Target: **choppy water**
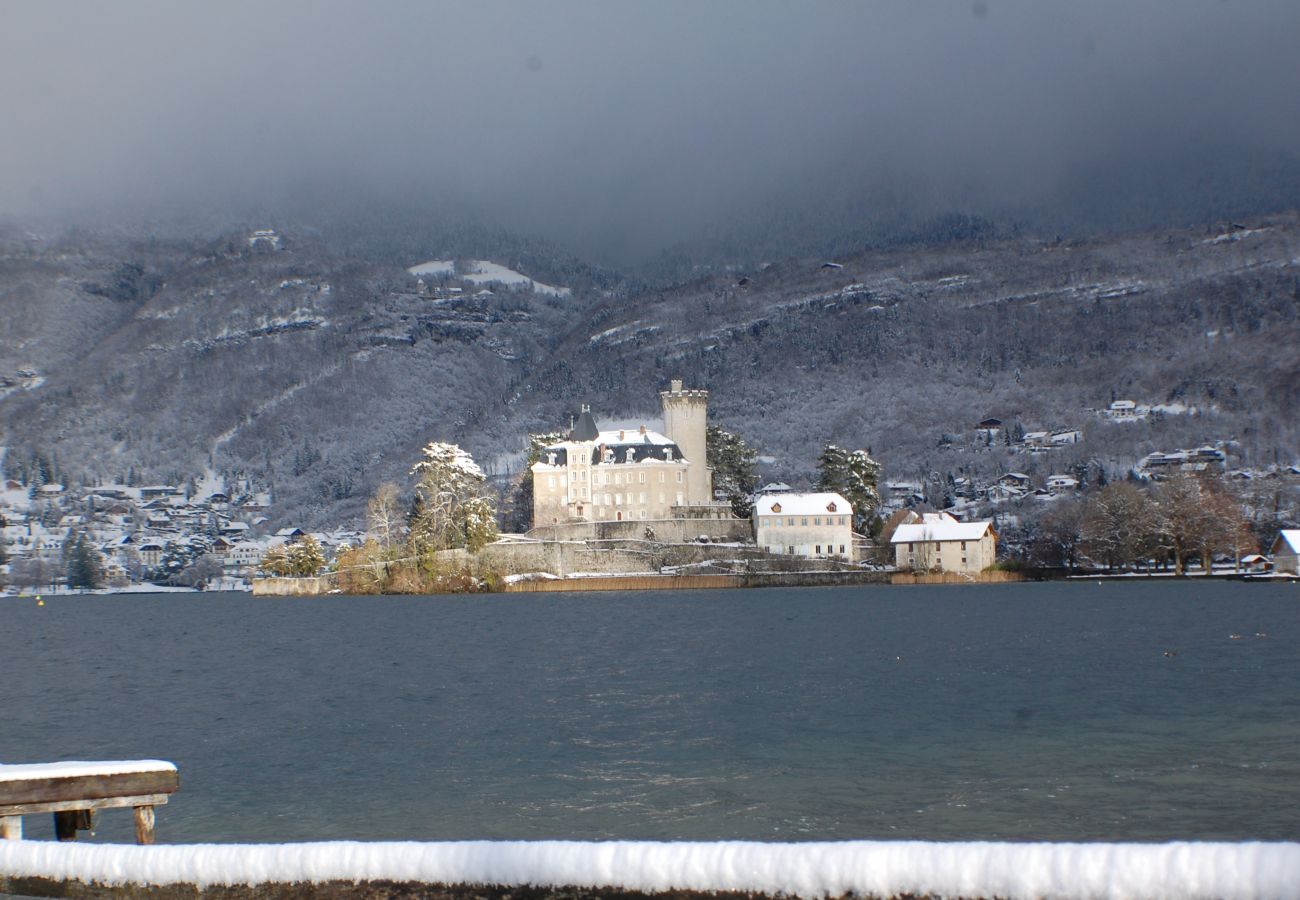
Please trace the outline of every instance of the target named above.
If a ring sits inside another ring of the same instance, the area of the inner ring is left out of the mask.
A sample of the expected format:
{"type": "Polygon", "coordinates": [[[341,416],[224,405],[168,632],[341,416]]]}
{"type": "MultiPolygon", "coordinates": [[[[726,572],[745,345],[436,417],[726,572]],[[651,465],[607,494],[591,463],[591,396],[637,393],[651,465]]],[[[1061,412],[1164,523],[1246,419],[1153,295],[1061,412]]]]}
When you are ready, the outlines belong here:
{"type": "MultiPolygon", "coordinates": [[[[162,841],[521,838],[770,839],[1300,839],[1300,590],[1296,586],[1181,582],[401,598],[256,599],[243,595],[76,597],[0,601],[0,761],[161,757],[179,764],[183,788],[157,816],[162,841]]],[[[98,839],[129,840],[130,814],[102,813],[98,839]]],[[[48,815],[26,822],[28,836],[49,837],[48,815]]]]}

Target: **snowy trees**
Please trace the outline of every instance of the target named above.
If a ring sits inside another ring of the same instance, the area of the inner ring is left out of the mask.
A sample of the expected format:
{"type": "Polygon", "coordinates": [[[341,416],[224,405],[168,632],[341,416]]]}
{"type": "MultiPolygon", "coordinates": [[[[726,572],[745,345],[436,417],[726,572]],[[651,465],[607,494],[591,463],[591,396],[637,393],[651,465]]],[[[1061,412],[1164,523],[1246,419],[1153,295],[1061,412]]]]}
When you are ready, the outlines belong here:
{"type": "Polygon", "coordinates": [[[95,589],[103,586],[103,571],[102,560],[98,550],[89,540],[85,532],[78,529],[70,530],[63,544],[62,553],[67,583],[70,588],[95,589]]]}
{"type": "Polygon", "coordinates": [[[411,517],[410,532],[413,548],[419,553],[462,547],[474,553],[496,538],[495,505],[485,491],[485,476],[470,454],[454,444],[431,442],[423,448],[424,459],[417,463],[410,472],[420,477],[416,489],[418,504],[411,517]]]}
{"type": "Polygon", "coordinates": [[[1110,568],[1134,564],[1148,559],[1157,550],[1159,523],[1155,506],[1146,492],[1136,485],[1126,482],[1109,484],[1092,499],[1083,521],[1081,532],[1084,549],[1096,561],[1103,562],[1110,568]]]}
{"type": "Polygon", "coordinates": [[[832,443],[825,446],[818,462],[818,489],[838,492],[853,505],[854,513],[854,531],[864,532],[873,514],[880,504],[880,497],[877,485],[881,468],[879,463],[872,459],[867,450],[847,450],[832,443]]]}
{"type": "Polygon", "coordinates": [[[1215,552],[1230,552],[1239,559],[1242,551],[1255,545],[1247,522],[1239,505],[1214,483],[1190,474],[1180,474],[1159,483],[1154,492],[1162,548],[1172,555],[1176,574],[1183,575],[1189,556],[1199,555],[1207,575],[1210,571],[1215,552]]]}
{"type": "Polygon", "coordinates": [[[715,498],[728,500],[731,504],[733,512],[738,518],[749,518],[753,510],[751,498],[757,482],[755,471],[757,451],[751,447],[737,434],[716,426],[708,426],[706,434],[706,455],[713,472],[713,492],[715,498]]]}

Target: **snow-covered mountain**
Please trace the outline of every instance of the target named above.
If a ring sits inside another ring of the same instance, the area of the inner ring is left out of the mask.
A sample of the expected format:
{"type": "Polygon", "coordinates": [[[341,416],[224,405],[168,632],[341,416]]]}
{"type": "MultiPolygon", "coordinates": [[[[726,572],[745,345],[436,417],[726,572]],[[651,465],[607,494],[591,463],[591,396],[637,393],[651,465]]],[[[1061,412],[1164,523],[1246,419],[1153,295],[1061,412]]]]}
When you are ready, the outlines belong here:
{"type": "Polygon", "coordinates": [[[743,272],[716,273],[665,290],[642,290],[531,246],[526,263],[484,249],[468,256],[391,249],[391,242],[333,243],[306,229],[281,228],[278,249],[238,231],[203,240],[72,230],[35,235],[15,228],[0,236],[0,444],[55,454],[67,477],[178,482],[211,468],[274,490],[277,514],[309,526],[355,516],[380,480],[405,481],[421,445],[432,439],[462,443],[495,476],[518,459],[527,431],[560,427],[585,402],[602,418],[653,418],[657,391],[673,376],[710,389],[713,419],[741,430],[786,481],[810,472],[822,442],[871,447],[891,478],[1001,466],[953,441],[986,415],[1024,424],[1025,429],[1082,428],[1085,439],[1042,467],[1090,457],[1118,473],[1150,452],[1228,440],[1243,463],[1293,460],[1300,435],[1300,218],[1285,214],[1246,222],[1070,241],[1013,238],[867,251],[835,258],[784,260],[743,272]],[[1197,408],[1197,415],[1157,416],[1137,425],[1115,426],[1085,416],[1121,397],[1197,408]]]}

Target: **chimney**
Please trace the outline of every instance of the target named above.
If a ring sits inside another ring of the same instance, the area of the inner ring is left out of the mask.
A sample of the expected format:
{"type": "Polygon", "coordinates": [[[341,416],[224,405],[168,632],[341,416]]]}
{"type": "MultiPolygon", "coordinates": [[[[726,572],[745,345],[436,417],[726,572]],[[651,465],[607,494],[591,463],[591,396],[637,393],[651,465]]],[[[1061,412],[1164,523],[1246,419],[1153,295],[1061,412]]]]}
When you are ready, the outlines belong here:
{"type": "Polygon", "coordinates": [[[673,379],[670,383],[670,391],[674,393],[680,393],[683,388],[683,381],[680,379],[673,379]]]}
{"type": "Polygon", "coordinates": [[[639,428],[639,432],[642,436],[646,435],[647,431],[646,425],[642,424],[639,428]]]}
{"type": "Polygon", "coordinates": [[[625,437],[625,433],[624,431],[620,429],[619,434],[619,441],[623,441],[625,437]]]}

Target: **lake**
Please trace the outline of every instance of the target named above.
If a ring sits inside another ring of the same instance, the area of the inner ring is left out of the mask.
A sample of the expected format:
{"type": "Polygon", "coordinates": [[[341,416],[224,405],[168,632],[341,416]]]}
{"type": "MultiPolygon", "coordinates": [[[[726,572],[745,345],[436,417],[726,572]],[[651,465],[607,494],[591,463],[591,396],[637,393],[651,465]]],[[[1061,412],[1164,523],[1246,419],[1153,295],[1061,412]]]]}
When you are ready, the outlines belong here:
{"type": "MultiPolygon", "coordinates": [[[[158,814],[159,841],[542,839],[1294,840],[1300,833],[1300,589],[1298,585],[1136,580],[987,586],[880,587],[469,596],[270,599],[238,594],[83,596],[0,600],[0,761],[163,757],[179,765],[183,787],[158,814]]],[[[107,810],[94,840],[131,840],[131,815],[107,810]]],[[[49,815],[27,821],[28,837],[50,838],[49,815]]]]}

